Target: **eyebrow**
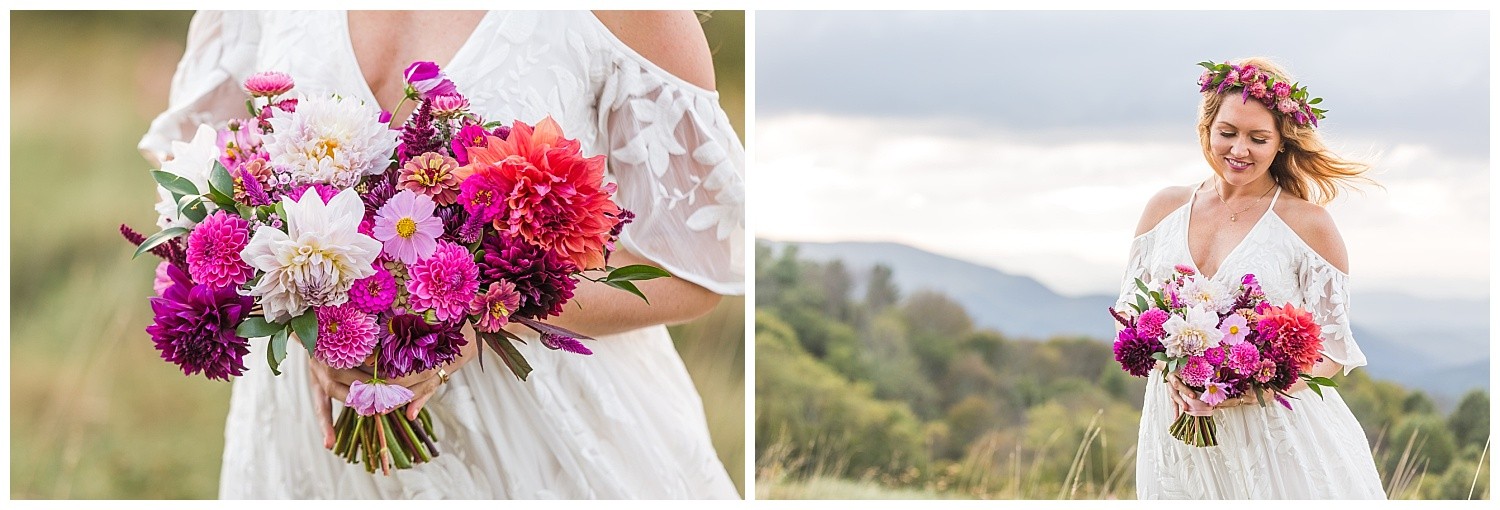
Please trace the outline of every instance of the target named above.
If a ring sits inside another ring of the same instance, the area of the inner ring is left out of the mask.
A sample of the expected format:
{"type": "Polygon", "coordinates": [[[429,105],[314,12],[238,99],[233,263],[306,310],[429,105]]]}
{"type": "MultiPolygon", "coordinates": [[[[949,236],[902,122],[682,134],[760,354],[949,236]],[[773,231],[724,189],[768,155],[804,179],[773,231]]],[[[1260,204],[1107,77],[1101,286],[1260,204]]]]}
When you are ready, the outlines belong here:
{"type": "MultiPolygon", "coordinates": [[[[1251,133],[1255,133],[1274,134],[1275,132],[1271,130],[1263,129],[1257,129],[1249,131],[1251,133]]],[[[1220,124],[1226,126],[1237,129],[1239,127],[1225,121],[1219,121],[1215,125],[1217,128],[1220,124]]]]}

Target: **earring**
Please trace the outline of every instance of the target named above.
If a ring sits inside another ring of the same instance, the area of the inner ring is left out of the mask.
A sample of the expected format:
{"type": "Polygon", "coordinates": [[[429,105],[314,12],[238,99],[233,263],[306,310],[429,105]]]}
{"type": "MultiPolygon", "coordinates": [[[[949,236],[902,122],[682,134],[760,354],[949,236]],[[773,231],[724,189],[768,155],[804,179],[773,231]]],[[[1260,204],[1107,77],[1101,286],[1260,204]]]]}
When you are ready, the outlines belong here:
{"type": "Polygon", "coordinates": [[[1285,152],[1285,147],[1282,147],[1278,149],[1278,152],[1285,152]]]}

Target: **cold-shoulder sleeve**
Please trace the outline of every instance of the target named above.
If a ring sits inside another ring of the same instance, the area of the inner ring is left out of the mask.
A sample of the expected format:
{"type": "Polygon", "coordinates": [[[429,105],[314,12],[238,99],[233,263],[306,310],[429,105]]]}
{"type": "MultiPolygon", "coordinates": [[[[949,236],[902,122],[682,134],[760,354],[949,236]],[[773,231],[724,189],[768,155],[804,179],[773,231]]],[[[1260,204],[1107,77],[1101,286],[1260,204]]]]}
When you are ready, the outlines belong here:
{"type": "Polygon", "coordinates": [[[637,216],[625,229],[621,239],[623,246],[680,277],[720,294],[744,293],[744,149],[718,102],[718,93],[695,86],[667,72],[615,40],[600,101],[600,132],[604,134],[610,169],[618,184],[617,201],[637,216]]]}
{"type": "Polygon", "coordinates": [[[1134,298],[1138,291],[1135,282],[1137,278],[1149,285],[1151,278],[1146,257],[1156,232],[1152,231],[1145,234],[1138,236],[1133,240],[1125,273],[1122,280],[1120,294],[1114,307],[1118,311],[1131,312],[1130,304],[1135,302],[1134,298]]]}
{"type": "Polygon", "coordinates": [[[199,124],[216,122],[247,115],[244,104],[245,94],[240,88],[240,81],[252,72],[258,35],[256,13],[249,12],[200,11],[192,17],[185,50],[172,79],[167,109],[154,119],[137,146],[144,156],[159,161],[170,152],[172,141],[186,141],[194,132],[199,124]]]}
{"type": "Polygon", "coordinates": [[[1348,317],[1349,307],[1348,275],[1333,266],[1320,256],[1309,250],[1298,276],[1304,302],[1322,329],[1323,355],[1343,366],[1343,372],[1346,376],[1353,369],[1367,364],[1366,358],[1355,341],[1348,317]]]}

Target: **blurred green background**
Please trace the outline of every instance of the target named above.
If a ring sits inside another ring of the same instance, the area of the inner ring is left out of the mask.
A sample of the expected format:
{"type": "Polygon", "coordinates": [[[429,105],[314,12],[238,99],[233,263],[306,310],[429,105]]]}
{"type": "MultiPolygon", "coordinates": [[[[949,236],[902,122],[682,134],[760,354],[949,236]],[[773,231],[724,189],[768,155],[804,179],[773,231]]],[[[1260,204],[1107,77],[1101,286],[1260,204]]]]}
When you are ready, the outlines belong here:
{"type": "MultiPolygon", "coordinates": [[[[165,108],[170,78],[181,55],[191,12],[12,12],[11,17],[11,227],[11,358],[11,497],[19,499],[84,498],[125,499],[216,498],[229,384],[183,375],[175,366],[161,361],[144,329],[152,319],[148,303],[154,260],[130,260],[132,249],[117,233],[121,222],[154,232],[154,195],[146,164],[134,147],[153,116],[165,108]]],[[[742,494],[744,490],[744,299],[734,296],[701,320],[672,328],[676,344],[702,396],[715,447],[742,494]]],[[[721,100],[737,131],[744,133],[744,19],[742,11],[700,12],[714,57],[721,100]]]]}

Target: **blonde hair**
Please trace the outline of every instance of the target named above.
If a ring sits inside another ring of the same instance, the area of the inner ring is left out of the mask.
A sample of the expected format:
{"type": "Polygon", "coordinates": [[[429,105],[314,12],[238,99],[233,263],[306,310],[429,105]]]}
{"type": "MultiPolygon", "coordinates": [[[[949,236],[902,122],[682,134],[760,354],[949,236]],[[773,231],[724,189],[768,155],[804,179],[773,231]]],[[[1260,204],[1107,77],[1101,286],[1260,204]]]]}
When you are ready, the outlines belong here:
{"type": "MultiPolygon", "coordinates": [[[[1339,193],[1341,188],[1354,188],[1356,183],[1374,182],[1362,174],[1369,169],[1369,165],[1340,157],[1327,148],[1313,126],[1298,124],[1288,115],[1273,111],[1284,152],[1278,152],[1269,169],[1274,182],[1285,191],[1310,202],[1323,205],[1333,200],[1339,193]]],[[[1210,129],[1226,96],[1238,97],[1242,94],[1238,88],[1230,88],[1220,92],[1209,90],[1204,92],[1199,111],[1198,132],[1204,156],[1212,166],[1215,160],[1210,147],[1210,129]]],[[[1234,63],[1241,66],[1253,65],[1262,71],[1276,76],[1278,82],[1295,83],[1294,78],[1269,59],[1261,57],[1250,57],[1234,63]]]]}

